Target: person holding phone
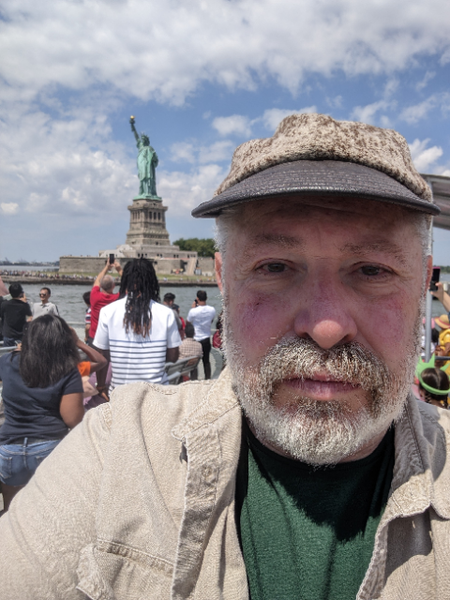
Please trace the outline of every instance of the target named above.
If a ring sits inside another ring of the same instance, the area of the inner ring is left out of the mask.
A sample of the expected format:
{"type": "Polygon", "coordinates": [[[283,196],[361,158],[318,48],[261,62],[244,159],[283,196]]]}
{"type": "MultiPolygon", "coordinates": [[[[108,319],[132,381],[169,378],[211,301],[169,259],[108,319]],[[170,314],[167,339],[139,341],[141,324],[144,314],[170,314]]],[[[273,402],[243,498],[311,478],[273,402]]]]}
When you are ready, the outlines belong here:
{"type": "Polygon", "coordinates": [[[110,254],[109,259],[102,270],[97,276],[92,288],[90,297],[91,311],[91,320],[88,340],[88,344],[92,344],[97,329],[99,316],[101,308],[110,304],[119,298],[119,293],[114,293],[115,279],[107,273],[114,267],[119,275],[122,276],[122,268],[119,262],[115,261],[114,254],[110,254]]]}
{"type": "Polygon", "coordinates": [[[430,288],[431,294],[439,300],[443,305],[446,311],[450,314],[450,295],[444,290],[443,283],[439,281],[439,277],[436,281],[435,276],[436,278],[435,272],[436,268],[433,268],[433,274],[432,279],[430,283],[430,288]]]}

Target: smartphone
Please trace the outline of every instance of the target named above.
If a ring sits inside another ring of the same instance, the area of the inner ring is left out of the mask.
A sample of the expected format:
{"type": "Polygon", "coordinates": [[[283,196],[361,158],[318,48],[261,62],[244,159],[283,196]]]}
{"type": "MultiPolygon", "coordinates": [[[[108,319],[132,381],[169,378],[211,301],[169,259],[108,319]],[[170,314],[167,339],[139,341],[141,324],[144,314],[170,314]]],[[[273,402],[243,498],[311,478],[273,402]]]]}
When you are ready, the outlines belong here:
{"type": "Polygon", "coordinates": [[[198,306],[198,300],[196,297],[194,301],[196,306],[198,306]]]}
{"type": "Polygon", "coordinates": [[[115,261],[115,255],[111,253],[110,255],[109,253],[109,264],[113,265],[115,261]]]}
{"type": "Polygon", "coordinates": [[[437,289],[436,282],[437,284],[440,280],[440,267],[433,267],[433,271],[429,289],[431,291],[436,291],[437,289]]]}

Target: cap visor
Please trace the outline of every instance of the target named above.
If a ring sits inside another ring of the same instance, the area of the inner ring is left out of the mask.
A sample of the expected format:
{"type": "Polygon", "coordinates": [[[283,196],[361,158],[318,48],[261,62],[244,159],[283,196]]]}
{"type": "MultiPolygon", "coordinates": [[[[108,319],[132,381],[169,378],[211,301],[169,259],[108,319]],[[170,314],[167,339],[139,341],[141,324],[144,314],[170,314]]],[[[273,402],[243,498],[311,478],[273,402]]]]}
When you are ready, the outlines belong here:
{"type": "Polygon", "coordinates": [[[194,217],[218,217],[223,209],[242,203],[280,195],[339,195],[343,197],[359,198],[384,202],[435,215],[440,213],[439,207],[417,196],[406,187],[393,178],[378,170],[351,162],[323,160],[299,160],[275,165],[255,174],[232,186],[209,201],[201,204],[191,212],[194,217]]]}

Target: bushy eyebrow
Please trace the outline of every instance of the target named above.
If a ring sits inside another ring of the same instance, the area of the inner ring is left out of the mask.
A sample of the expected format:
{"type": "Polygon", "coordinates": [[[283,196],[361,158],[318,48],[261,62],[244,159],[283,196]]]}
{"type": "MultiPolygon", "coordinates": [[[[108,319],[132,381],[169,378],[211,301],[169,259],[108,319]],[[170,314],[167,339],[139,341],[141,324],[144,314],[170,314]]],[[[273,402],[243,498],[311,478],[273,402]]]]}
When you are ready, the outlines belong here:
{"type": "Polygon", "coordinates": [[[251,235],[247,238],[248,243],[245,249],[242,253],[242,257],[246,260],[252,260],[255,252],[262,246],[272,246],[278,248],[283,247],[281,248],[290,249],[294,248],[302,250],[306,247],[304,241],[294,236],[280,234],[264,233],[258,233],[260,234],[251,235]]]}
{"type": "Polygon", "coordinates": [[[257,247],[263,244],[266,245],[273,245],[282,246],[288,248],[301,248],[305,246],[304,240],[298,238],[298,237],[280,234],[262,233],[250,237],[249,241],[251,247],[257,247]]]}
{"type": "Polygon", "coordinates": [[[403,266],[407,264],[405,253],[405,249],[394,242],[386,240],[365,243],[363,244],[356,244],[346,243],[341,249],[341,251],[353,254],[358,256],[362,256],[370,254],[374,252],[381,252],[392,256],[403,266]]]}

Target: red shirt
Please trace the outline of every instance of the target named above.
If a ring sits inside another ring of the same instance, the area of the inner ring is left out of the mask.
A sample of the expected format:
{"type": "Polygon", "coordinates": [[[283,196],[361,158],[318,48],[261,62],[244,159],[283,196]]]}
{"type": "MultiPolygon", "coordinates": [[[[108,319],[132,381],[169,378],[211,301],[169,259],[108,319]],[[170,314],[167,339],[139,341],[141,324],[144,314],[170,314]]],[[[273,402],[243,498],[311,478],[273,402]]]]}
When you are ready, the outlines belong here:
{"type": "Polygon", "coordinates": [[[115,294],[108,294],[101,291],[99,286],[93,286],[90,296],[91,310],[91,320],[89,334],[89,338],[94,338],[97,329],[100,310],[104,307],[115,301],[119,298],[119,293],[115,294]]]}

